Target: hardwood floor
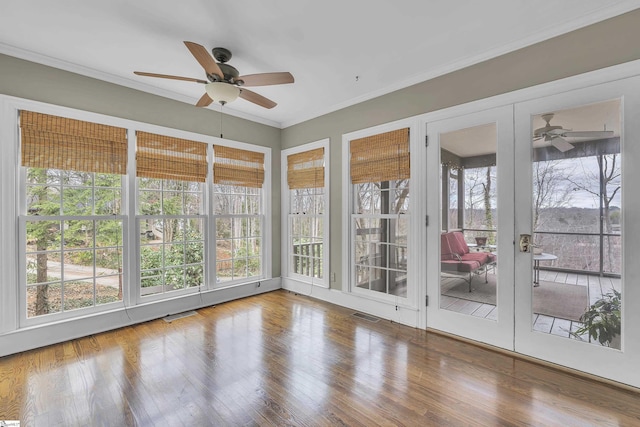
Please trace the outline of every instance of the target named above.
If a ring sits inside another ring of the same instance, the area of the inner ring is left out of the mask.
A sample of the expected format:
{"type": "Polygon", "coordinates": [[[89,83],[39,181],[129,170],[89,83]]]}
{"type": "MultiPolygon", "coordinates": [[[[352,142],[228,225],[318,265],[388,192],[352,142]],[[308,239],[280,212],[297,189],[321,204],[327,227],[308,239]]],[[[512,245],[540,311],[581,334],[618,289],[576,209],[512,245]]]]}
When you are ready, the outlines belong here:
{"type": "Polygon", "coordinates": [[[432,425],[621,426],[640,425],[640,394],[617,388],[432,333],[381,320],[374,322],[353,315],[353,311],[281,290],[199,310],[196,315],[169,322],[157,320],[0,359],[0,419],[22,419],[22,426],[209,426],[299,425],[304,426],[372,426],[377,425],[428,426],[432,425]]]}

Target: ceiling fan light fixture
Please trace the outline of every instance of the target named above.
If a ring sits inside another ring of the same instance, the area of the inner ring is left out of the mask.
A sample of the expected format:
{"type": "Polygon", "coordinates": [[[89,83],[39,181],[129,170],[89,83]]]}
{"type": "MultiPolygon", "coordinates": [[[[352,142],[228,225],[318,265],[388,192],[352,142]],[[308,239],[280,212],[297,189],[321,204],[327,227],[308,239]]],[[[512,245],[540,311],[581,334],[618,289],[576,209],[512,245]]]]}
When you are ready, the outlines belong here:
{"type": "Polygon", "coordinates": [[[216,102],[218,102],[223,105],[234,101],[237,99],[240,93],[240,89],[237,87],[231,84],[223,82],[212,82],[205,85],[205,89],[210,98],[216,102]]]}

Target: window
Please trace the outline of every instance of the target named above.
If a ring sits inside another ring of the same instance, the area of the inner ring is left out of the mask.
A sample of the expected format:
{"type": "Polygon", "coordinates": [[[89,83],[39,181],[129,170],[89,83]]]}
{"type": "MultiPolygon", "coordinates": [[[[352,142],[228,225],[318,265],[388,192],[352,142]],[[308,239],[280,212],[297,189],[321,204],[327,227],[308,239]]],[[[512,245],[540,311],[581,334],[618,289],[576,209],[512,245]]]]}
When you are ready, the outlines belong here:
{"type": "Polygon", "coordinates": [[[351,219],[353,275],[352,279],[356,290],[363,290],[407,298],[407,267],[409,224],[410,157],[409,150],[409,129],[405,128],[350,141],[350,178],[353,190],[351,219]]]}
{"type": "MultiPolygon", "coordinates": [[[[215,292],[203,295],[219,286],[237,287],[271,278],[271,254],[264,247],[271,248],[270,188],[264,184],[270,182],[271,149],[238,142],[225,141],[239,148],[223,147],[216,138],[23,100],[12,100],[5,104],[12,114],[5,114],[3,120],[9,154],[5,158],[7,182],[16,180],[15,197],[4,198],[3,210],[16,218],[17,233],[7,232],[5,262],[10,266],[9,277],[17,277],[2,286],[8,307],[3,310],[2,332],[63,321],[84,319],[95,314],[112,315],[125,307],[135,309],[143,317],[157,313],[156,302],[163,302],[162,310],[173,310],[185,302],[183,298],[202,291],[202,302],[220,300],[215,292]]],[[[233,290],[224,295],[239,295],[242,291],[233,290]]]]}
{"type": "Polygon", "coordinates": [[[66,313],[81,309],[97,309],[122,300],[123,218],[121,214],[122,198],[122,174],[126,173],[127,159],[126,129],[23,110],[20,114],[21,146],[21,162],[25,176],[25,206],[20,221],[25,250],[22,269],[24,276],[21,310],[23,319],[68,317],[66,313]]]}
{"type": "Polygon", "coordinates": [[[197,288],[205,284],[204,248],[205,244],[205,228],[203,188],[207,172],[207,145],[203,143],[143,132],[137,132],[136,168],[137,172],[138,204],[137,226],[139,236],[140,296],[158,295],[197,288]]]}
{"type": "Polygon", "coordinates": [[[283,231],[285,229],[283,255],[286,261],[284,269],[287,276],[298,280],[328,287],[327,269],[328,231],[328,176],[325,172],[328,148],[328,139],[283,151],[281,164],[286,165],[286,172],[283,176],[283,211],[287,214],[283,221],[283,231]]]}
{"type": "Polygon", "coordinates": [[[214,204],[216,247],[215,257],[216,269],[216,283],[225,284],[253,278],[264,278],[263,258],[264,230],[265,221],[263,193],[265,155],[262,153],[216,145],[214,149],[214,204]]]}

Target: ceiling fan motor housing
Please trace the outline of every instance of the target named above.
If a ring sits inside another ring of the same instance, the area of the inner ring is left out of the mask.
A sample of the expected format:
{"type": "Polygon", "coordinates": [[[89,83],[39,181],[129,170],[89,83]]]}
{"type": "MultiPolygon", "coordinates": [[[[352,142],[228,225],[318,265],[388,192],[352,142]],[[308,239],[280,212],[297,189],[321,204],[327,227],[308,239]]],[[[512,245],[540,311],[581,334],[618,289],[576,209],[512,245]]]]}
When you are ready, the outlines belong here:
{"type": "Polygon", "coordinates": [[[230,60],[232,56],[232,52],[229,50],[225,48],[221,47],[216,47],[212,49],[213,58],[214,57],[218,62],[222,63],[226,63],[230,60]]]}
{"type": "Polygon", "coordinates": [[[551,131],[558,130],[563,130],[562,126],[554,126],[550,125],[550,122],[554,115],[553,113],[547,113],[549,114],[544,114],[540,117],[547,123],[544,127],[536,129],[534,132],[534,137],[539,137],[544,136],[551,132],[551,131]]]}
{"type": "MultiPolygon", "coordinates": [[[[218,65],[223,73],[222,79],[227,82],[234,83],[238,79],[239,75],[239,71],[234,67],[230,65],[223,63],[219,63],[218,65]]],[[[221,80],[214,77],[216,76],[208,75],[209,80],[213,82],[214,81],[218,81],[221,80]]]]}

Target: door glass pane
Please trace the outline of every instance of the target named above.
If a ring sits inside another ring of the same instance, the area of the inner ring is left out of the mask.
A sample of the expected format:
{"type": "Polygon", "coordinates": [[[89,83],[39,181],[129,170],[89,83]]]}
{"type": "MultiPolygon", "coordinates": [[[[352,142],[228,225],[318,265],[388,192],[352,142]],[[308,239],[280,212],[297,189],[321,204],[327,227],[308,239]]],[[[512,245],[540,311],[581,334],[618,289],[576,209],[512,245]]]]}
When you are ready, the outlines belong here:
{"type": "Polygon", "coordinates": [[[622,159],[620,135],[621,102],[617,99],[534,116],[532,122],[533,194],[533,235],[532,326],[533,330],[620,349],[621,287],[621,193],[622,159]]]}
{"type": "Polygon", "coordinates": [[[482,318],[497,320],[497,261],[498,257],[497,238],[497,170],[496,163],[497,137],[496,124],[492,123],[440,134],[441,157],[442,227],[440,254],[441,276],[440,285],[441,293],[440,308],[482,318]]]}

